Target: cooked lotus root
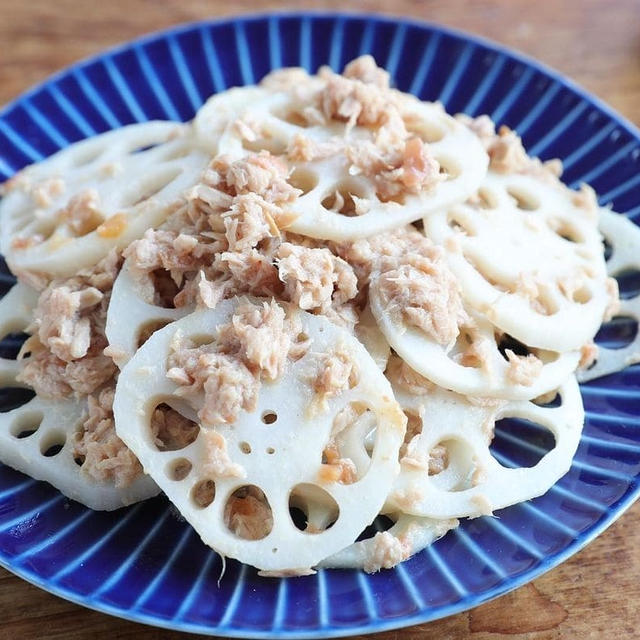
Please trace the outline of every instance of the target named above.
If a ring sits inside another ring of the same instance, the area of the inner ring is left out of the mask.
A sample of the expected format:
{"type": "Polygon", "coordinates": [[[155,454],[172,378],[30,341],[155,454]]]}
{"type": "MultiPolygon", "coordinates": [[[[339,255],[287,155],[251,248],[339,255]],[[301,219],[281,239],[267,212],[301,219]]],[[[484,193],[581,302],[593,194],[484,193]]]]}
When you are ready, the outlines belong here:
{"type": "Polygon", "coordinates": [[[452,344],[445,346],[421,329],[408,323],[400,310],[391,309],[382,293],[382,281],[379,275],[372,280],[369,291],[371,310],[390,345],[410,367],[429,380],[445,388],[464,394],[511,399],[532,399],[555,388],[575,370],[581,355],[576,351],[561,353],[532,348],[526,350],[527,355],[520,355],[511,348],[502,348],[502,336],[485,317],[478,313],[471,312],[469,325],[461,327],[458,335],[452,344]]]}
{"type": "MultiPolygon", "coordinates": [[[[325,318],[290,309],[289,319],[300,322],[301,330],[297,337],[301,344],[311,341],[307,351],[287,360],[283,372],[273,383],[263,379],[252,411],[240,410],[232,424],[214,422],[212,427],[195,418],[194,411],[205,411],[203,392],[188,398],[179,396],[179,385],[167,376],[168,359],[176,344],[212,345],[206,348],[221,348],[224,342],[218,327],[232,327],[247,299],[233,298],[219,303],[216,309],[196,312],[156,332],[138,351],[120,373],[114,406],[118,433],[205,542],[220,553],[270,572],[305,572],[327,556],[347,546],[378,513],[398,472],[398,450],[404,434],[404,416],[393,398],[389,384],[362,345],[354,337],[325,318]],[[375,416],[376,436],[366,466],[339,459],[339,451],[332,444],[332,429],[338,429],[354,406],[375,416]],[[151,414],[158,405],[165,403],[193,422],[195,439],[179,450],[158,447],[150,429],[151,414]],[[333,514],[322,530],[302,530],[296,527],[289,511],[302,502],[333,514]],[[333,365],[350,367],[349,382],[323,397],[317,383],[331,373],[333,365]],[[189,402],[191,413],[173,401],[189,402]]],[[[225,381],[215,376],[203,384],[212,390],[225,381]]],[[[225,397],[237,397],[225,386],[225,397]]],[[[204,367],[206,360],[193,361],[204,367]]],[[[240,363],[232,371],[240,371],[240,363]]]]}
{"type": "Polygon", "coordinates": [[[385,337],[379,328],[369,306],[367,306],[360,316],[355,329],[356,336],[365,347],[382,372],[386,369],[387,364],[390,354],[390,347],[385,337]]]}
{"type": "Polygon", "coordinates": [[[220,137],[229,123],[237,120],[249,105],[265,100],[270,94],[265,88],[254,86],[235,87],[221,93],[212,95],[197,112],[193,124],[197,140],[210,154],[214,155],[218,152],[220,137]]]}
{"type": "Polygon", "coordinates": [[[441,520],[419,517],[401,513],[390,516],[395,523],[386,532],[376,532],[372,536],[356,542],[323,560],[319,566],[325,568],[341,568],[362,569],[369,573],[375,572],[382,568],[390,568],[418,553],[446,534],[450,530],[458,526],[458,520],[454,519],[441,520]]]}
{"type": "Polygon", "coordinates": [[[157,329],[192,312],[192,307],[167,308],[152,304],[144,300],[142,294],[132,278],[128,268],[126,261],[114,283],[108,309],[105,332],[109,345],[110,354],[120,369],[133,356],[142,342],[157,329]]]}
{"type": "MultiPolygon", "coordinates": [[[[599,226],[600,230],[612,248],[612,253],[607,263],[607,271],[610,276],[615,277],[627,272],[640,270],[640,230],[638,226],[625,217],[606,209],[601,209],[599,226]]],[[[598,345],[598,351],[595,363],[587,369],[578,371],[577,377],[582,382],[613,373],[640,361],[640,332],[636,331],[636,335],[629,344],[619,349],[613,349],[598,345]]],[[[629,298],[621,298],[619,307],[615,314],[617,316],[628,317],[640,322],[640,295],[637,294],[629,298]]]]}
{"type": "MultiPolygon", "coordinates": [[[[24,284],[15,284],[0,301],[0,337],[3,338],[10,334],[24,331],[32,322],[32,315],[38,299],[38,293],[24,284]]],[[[22,360],[15,360],[7,358],[0,358],[0,384],[8,386],[23,386],[14,379],[22,368],[22,360]]]]}
{"type": "Polygon", "coordinates": [[[527,345],[555,351],[578,349],[592,338],[602,321],[608,299],[601,239],[597,227],[597,211],[575,205],[576,194],[563,186],[531,175],[515,174],[505,175],[489,172],[473,202],[429,213],[424,219],[425,234],[446,250],[449,264],[459,282],[463,296],[475,308],[486,314],[494,325],[527,345]]]}
{"type": "Polygon", "coordinates": [[[557,389],[561,400],[560,406],[540,406],[531,402],[473,403],[466,398],[441,389],[435,389],[419,397],[396,389],[396,397],[410,418],[409,435],[414,434],[401,453],[401,473],[389,497],[387,509],[399,509],[418,516],[442,519],[488,515],[498,509],[542,495],[568,471],[580,439],[584,418],[584,412],[578,386],[573,375],[557,389]],[[491,453],[490,448],[495,421],[506,417],[523,419],[544,427],[555,437],[555,446],[531,468],[508,468],[501,465],[491,453]],[[420,421],[418,428],[411,426],[411,417],[420,421]]]}
{"type": "MultiPolygon", "coordinates": [[[[238,110],[238,119],[228,125],[217,146],[220,153],[236,159],[256,150],[265,149],[276,155],[284,154],[291,145],[301,139],[313,145],[324,144],[329,151],[323,153],[324,157],[307,162],[291,160],[290,184],[302,190],[303,194],[286,208],[293,219],[287,228],[291,231],[315,238],[340,241],[363,237],[400,227],[433,211],[461,202],[475,192],[487,169],[488,159],[478,139],[465,127],[446,114],[440,106],[407,98],[403,101],[409,136],[423,138],[431,155],[439,163],[444,179],[435,181],[432,187],[413,194],[408,191],[392,197],[382,194],[374,181],[363,174],[348,160],[345,149],[355,142],[371,141],[375,137],[370,128],[357,125],[349,130],[347,124],[335,120],[322,125],[299,124],[292,116],[305,107],[298,97],[282,92],[267,92],[263,90],[262,99],[259,93],[238,110]],[[255,133],[247,133],[248,127],[255,133]]],[[[210,131],[209,117],[201,116],[210,131]]]]}
{"type": "Polygon", "coordinates": [[[112,482],[97,482],[82,471],[82,460],[74,460],[74,436],[87,414],[86,397],[81,399],[47,399],[36,396],[24,405],[0,414],[0,461],[36,479],[48,482],[68,497],[96,510],[113,510],[156,495],[160,491],[151,478],[141,473],[128,487],[117,488],[112,482]]]}
{"type": "Polygon", "coordinates": [[[180,203],[184,190],[197,182],[208,160],[208,155],[195,148],[190,127],[176,123],[156,121],[124,127],[72,145],[40,163],[26,168],[8,183],[7,192],[0,205],[3,228],[0,247],[13,271],[29,270],[57,277],[73,276],[79,269],[93,265],[115,247],[122,248],[144,233],[147,228],[159,225],[180,203]]]}

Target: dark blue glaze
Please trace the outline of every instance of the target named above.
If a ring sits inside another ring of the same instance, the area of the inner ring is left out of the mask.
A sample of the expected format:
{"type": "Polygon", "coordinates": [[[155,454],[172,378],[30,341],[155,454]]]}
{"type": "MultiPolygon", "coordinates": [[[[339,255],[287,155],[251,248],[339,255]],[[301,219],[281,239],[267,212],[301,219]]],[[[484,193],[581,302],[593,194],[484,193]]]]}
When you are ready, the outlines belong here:
{"type": "MultiPolygon", "coordinates": [[[[80,604],[141,622],[193,632],[242,637],[326,637],[376,631],[428,621],[467,609],[515,588],[564,561],[607,527],[637,497],[640,465],[639,367],[582,386],[588,422],[572,469],[545,496],[498,512],[499,518],[473,519],[397,569],[370,576],[354,571],[321,571],[315,576],[285,580],[263,579],[252,569],[227,560],[224,575],[222,559],[205,547],[188,525],[178,519],[162,497],[113,513],[95,513],[67,500],[50,487],[0,465],[0,564],[31,582],[80,604]]],[[[431,25],[378,17],[326,14],[278,14],[188,25],[125,45],[63,71],[0,111],[0,180],[74,141],[127,123],[156,118],[189,119],[210,93],[256,81],[273,68],[298,64],[313,72],[324,63],[338,69],[355,56],[369,52],[391,72],[396,85],[425,99],[440,99],[451,112],[486,113],[520,131],[527,146],[541,158],[563,157],[569,184],[591,181],[602,201],[635,218],[640,214],[639,142],[638,131],[596,99],[539,64],[484,40],[431,25]]],[[[520,421],[502,422],[491,450],[506,465],[532,465],[552,443],[520,421]]],[[[603,329],[601,336],[608,344],[623,344],[630,324],[622,322],[603,329]]],[[[10,336],[0,346],[3,355],[15,352],[20,336],[10,336]]],[[[7,410],[17,394],[0,389],[0,410],[7,410]]],[[[13,283],[2,263],[0,293],[13,283]]],[[[623,283],[625,291],[638,289],[637,274],[623,283]]]]}

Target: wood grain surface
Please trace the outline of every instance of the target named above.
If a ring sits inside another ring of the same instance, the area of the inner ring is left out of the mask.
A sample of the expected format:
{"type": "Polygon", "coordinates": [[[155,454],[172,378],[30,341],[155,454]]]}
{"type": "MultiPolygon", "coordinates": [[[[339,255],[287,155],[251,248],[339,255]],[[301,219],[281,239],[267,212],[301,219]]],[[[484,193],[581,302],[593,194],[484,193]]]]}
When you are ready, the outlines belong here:
{"type": "MultiPolygon", "coordinates": [[[[344,2],[332,1],[283,4],[257,0],[234,0],[233,4],[219,0],[105,0],[99,3],[82,0],[0,0],[0,105],[58,69],[119,42],[182,22],[237,13],[289,8],[335,8],[392,13],[438,22],[480,34],[521,50],[558,69],[613,106],[634,123],[640,124],[640,0],[573,0],[546,2],[531,0],[412,0],[344,2]]],[[[378,635],[379,640],[567,640],[640,638],[640,508],[637,504],[603,535],[568,562],[530,584],[474,610],[444,620],[378,635]]],[[[186,636],[116,619],[72,604],[44,592],[0,569],[0,640],[158,639],[171,640],[186,636]]]]}

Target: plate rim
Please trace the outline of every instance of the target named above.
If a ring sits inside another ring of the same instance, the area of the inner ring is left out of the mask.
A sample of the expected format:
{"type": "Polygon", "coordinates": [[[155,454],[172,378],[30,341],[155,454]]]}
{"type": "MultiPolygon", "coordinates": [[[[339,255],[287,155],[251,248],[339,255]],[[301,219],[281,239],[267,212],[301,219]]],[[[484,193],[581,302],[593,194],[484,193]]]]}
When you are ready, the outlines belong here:
{"type": "MultiPolygon", "coordinates": [[[[364,633],[377,633],[426,623],[458,614],[495,599],[537,579],[578,553],[607,529],[640,498],[640,473],[629,484],[627,491],[604,511],[600,519],[563,549],[542,559],[535,567],[517,576],[508,578],[489,590],[462,598],[455,603],[424,608],[415,613],[390,619],[376,619],[365,624],[347,627],[327,625],[310,630],[281,629],[260,630],[229,626],[204,626],[183,620],[166,619],[136,611],[124,611],[104,601],[81,595],[60,585],[53,584],[24,567],[13,566],[10,559],[0,550],[0,566],[18,577],[43,590],[80,606],[122,619],[163,629],[231,638],[322,638],[346,637],[364,633]]],[[[276,19],[314,20],[319,19],[352,19],[418,28],[454,37],[465,42],[482,46],[540,72],[570,90],[613,120],[640,143],[640,128],[602,99],[556,69],[519,50],[474,33],[437,22],[387,13],[325,10],[289,10],[285,9],[243,13],[185,22],[152,31],[131,39],[122,41],[63,67],[34,84],[0,107],[0,119],[38,92],[70,73],[135,46],[142,46],[159,38],[175,37],[195,29],[259,20],[276,19]]]]}

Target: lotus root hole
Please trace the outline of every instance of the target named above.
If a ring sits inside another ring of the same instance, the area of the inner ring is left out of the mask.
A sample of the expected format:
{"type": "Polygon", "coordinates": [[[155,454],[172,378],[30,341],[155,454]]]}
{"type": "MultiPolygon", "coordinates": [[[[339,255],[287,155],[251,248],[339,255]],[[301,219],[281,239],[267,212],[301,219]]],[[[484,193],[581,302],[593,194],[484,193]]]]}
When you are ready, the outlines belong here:
{"type": "Polygon", "coordinates": [[[534,399],[533,402],[539,406],[546,408],[554,408],[558,407],[562,405],[562,398],[560,393],[556,390],[552,390],[534,399]]]}
{"type": "Polygon", "coordinates": [[[608,241],[609,240],[605,237],[602,242],[603,246],[604,257],[605,261],[609,261],[613,254],[614,250],[612,244],[608,241]]]}
{"type": "Polygon", "coordinates": [[[224,509],[224,520],[227,527],[234,535],[245,540],[259,540],[268,536],[273,527],[273,514],[268,499],[260,488],[254,485],[246,485],[237,489],[229,496],[224,509]]]}
{"type": "Polygon", "coordinates": [[[638,320],[630,316],[619,315],[614,317],[609,321],[602,325],[599,330],[594,339],[598,346],[610,349],[621,349],[631,344],[637,336],[638,330],[638,320]]]}
{"type": "Polygon", "coordinates": [[[407,425],[403,444],[401,446],[399,452],[399,459],[402,460],[407,454],[407,449],[409,444],[413,439],[415,437],[422,433],[423,422],[419,415],[412,411],[405,410],[404,413],[407,419],[407,425]]]}
{"type": "Polygon", "coordinates": [[[507,192],[515,201],[517,207],[522,210],[531,211],[537,210],[540,206],[540,202],[536,195],[526,190],[514,187],[508,187],[507,192]]]}
{"type": "Polygon", "coordinates": [[[157,450],[162,451],[175,451],[183,449],[195,441],[198,436],[200,429],[199,425],[186,417],[165,403],[161,403],[155,407],[151,417],[150,424],[151,437],[157,450]]]}
{"type": "MultiPolygon", "coordinates": [[[[12,332],[12,327],[5,327],[0,330],[0,334],[2,337],[0,344],[0,357],[13,360],[17,359],[18,354],[25,340],[31,337],[27,334],[22,332],[12,332]]],[[[28,354],[24,353],[22,357],[28,357],[28,354]]]]}
{"type": "Polygon", "coordinates": [[[36,411],[29,411],[22,413],[15,419],[11,425],[11,434],[16,438],[21,439],[26,438],[32,435],[37,431],[41,424],[44,416],[42,412],[36,411]]]}
{"type": "Polygon", "coordinates": [[[468,236],[474,236],[475,234],[473,228],[469,225],[468,221],[463,219],[463,217],[455,212],[450,212],[447,216],[447,222],[450,228],[461,233],[463,233],[468,236]]]}
{"type": "Polygon", "coordinates": [[[158,268],[149,274],[154,293],[153,301],[148,301],[157,306],[164,308],[175,308],[174,298],[179,291],[179,287],[175,282],[168,271],[162,268],[158,268]]]}
{"type": "Polygon", "coordinates": [[[506,418],[496,422],[494,436],[490,449],[491,453],[503,466],[511,468],[530,468],[534,466],[549,452],[555,447],[555,439],[552,432],[542,426],[527,420],[516,418],[506,418]]]}
{"type": "Polygon", "coordinates": [[[30,389],[12,387],[4,388],[0,389],[0,398],[3,400],[0,403],[0,414],[5,413],[25,405],[33,399],[36,395],[34,391],[30,389]]]}
{"type": "MultiPolygon", "coordinates": [[[[428,474],[440,489],[454,492],[466,490],[481,483],[483,479],[483,470],[476,462],[477,457],[475,451],[466,441],[456,438],[448,438],[440,441],[429,450],[428,467],[428,474]]],[[[488,438],[492,424],[486,424],[488,438]]]]}
{"type": "Polygon", "coordinates": [[[194,506],[201,509],[208,507],[214,500],[216,492],[216,487],[214,481],[210,479],[203,479],[196,483],[191,490],[191,500],[194,506]]]}
{"type": "Polygon", "coordinates": [[[439,171],[440,175],[443,175],[447,181],[453,180],[459,177],[461,172],[461,168],[456,160],[452,158],[443,158],[435,157],[440,166],[439,171]]]}
{"type": "Polygon", "coordinates": [[[90,165],[103,155],[104,147],[97,145],[87,145],[87,148],[76,151],[73,155],[73,159],[72,166],[77,168],[90,165]]]}
{"type": "Polygon", "coordinates": [[[592,298],[592,294],[590,290],[587,286],[582,286],[573,292],[571,297],[574,302],[581,304],[585,304],[589,302],[592,298]]]}
{"type": "Polygon", "coordinates": [[[282,113],[274,115],[284,121],[295,126],[303,128],[308,128],[310,125],[308,121],[300,111],[293,109],[288,109],[282,113]]]}
{"type": "Polygon", "coordinates": [[[157,319],[147,322],[139,328],[137,336],[137,347],[139,348],[157,331],[161,329],[171,322],[171,319],[157,319]]]}
{"type": "Polygon", "coordinates": [[[272,424],[276,422],[278,418],[278,416],[276,412],[272,410],[268,410],[263,412],[261,418],[263,423],[268,425],[272,424]]]}
{"type": "Polygon", "coordinates": [[[495,209],[498,205],[496,197],[491,193],[488,189],[480,188],[477,194],[477,203],[481,208],[486,209],[495,209]]]}
{"type": "Polygon", "coordinates": [[[61,451],[65,444],[66,440],[66,434],[62,431],[54,431],[47,434],[40,443],[40,451],[43,456],[48,457],[54,457],[61,451]]]}
{"type": "Polygon", "coordinates": [[[293,187],[302,191],[303,195],[313,190],[318,185],[318,175],[314,172],[304,168],[296,168],[291,174],[288,179],[288,183],[293,187]]]}
{"type": "Polygon", "coordinates": [[[174,481],[182,481],[189,475],[192,469],[192,465],[191,461],[185,458],[180,458],[171,461],[168,465],[166,473],[168,478],[174,481]]]}
{"type": "Polygon", "coordinates": [[[619,290],[620,299],[630,299],[640,295],[640,271],[633,269],[628,269],[615,274],[615,277],[618,282],[619,290]]]}
{"type": "Polygon", "coordinates": [[[322,201],[322,206],[326,209],[345,216],[350,217],[357,216],[355,198],[365,198],[365,194],[363,189],[358,183],[353,180],[343,180],[337,184],[329,194],[322,201]]]}
{"type": "Polygon", "coordinates": [[[333,526],[339,517],[340,509],[334,498],[324,489],[316,485],[308,483],[302,483],[295,486],[289,494],[289,511],[294,526],[301,531],[311,534],[320,534],[333,526]]]}

